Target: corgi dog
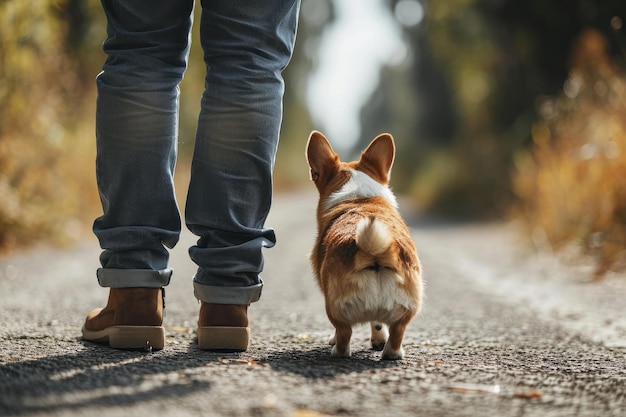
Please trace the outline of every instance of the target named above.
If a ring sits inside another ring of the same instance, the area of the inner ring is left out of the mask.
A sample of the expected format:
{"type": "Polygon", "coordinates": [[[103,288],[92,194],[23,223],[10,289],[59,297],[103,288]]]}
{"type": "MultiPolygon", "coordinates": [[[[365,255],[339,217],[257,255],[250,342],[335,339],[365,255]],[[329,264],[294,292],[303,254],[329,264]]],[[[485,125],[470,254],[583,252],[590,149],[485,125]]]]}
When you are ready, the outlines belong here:
{"type": "Polygon", "coordinates": [[[317,210],[318,233],[310,259],[317,282],[324,296],[327,315],[336,332],[330,341],[332,357],[347,357],[351,356],[350,343],[353,325],[370,322],[372,349],[382,350],[382,359],[396,360],[404,357],[402,343],[407,325],[420,312],[422,295],[421,267],[416,248],[408,229],[397,210],[396,198],[388,186],[391,168],[395,157],[395,146],[391,134],[381,134],[371,142],[358,161],[342,162],[322,132],[313,131],[308,140],[306,156],[310,169],[310,176],[319,191],[319,202],[317,210]]]}

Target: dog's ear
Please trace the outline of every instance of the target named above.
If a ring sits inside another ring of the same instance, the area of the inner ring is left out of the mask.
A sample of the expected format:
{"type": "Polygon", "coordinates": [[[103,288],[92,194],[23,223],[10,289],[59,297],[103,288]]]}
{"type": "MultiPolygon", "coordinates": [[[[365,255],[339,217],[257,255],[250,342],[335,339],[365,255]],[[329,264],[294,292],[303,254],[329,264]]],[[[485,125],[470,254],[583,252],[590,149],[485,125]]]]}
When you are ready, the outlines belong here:
{"type": "Polygon", "coordinates": [[[310,169],[310,177],[317,185],[324,178],[336,170],[339,165],[339,157],[334,151],[326,137],[321,133],[317,131],[313,131],[309,137],[306,152],[306,156],[310,169]]]}
{"type": "Polygon", "coordinates": [[[384,184],[389,182],[391,168],[393,164],[395,156],[395,147],[393,137],[387,133],[383,133],[375,138],[361,155],[359,163],[363,168],[375,176],[377,180],[384,184]]]}

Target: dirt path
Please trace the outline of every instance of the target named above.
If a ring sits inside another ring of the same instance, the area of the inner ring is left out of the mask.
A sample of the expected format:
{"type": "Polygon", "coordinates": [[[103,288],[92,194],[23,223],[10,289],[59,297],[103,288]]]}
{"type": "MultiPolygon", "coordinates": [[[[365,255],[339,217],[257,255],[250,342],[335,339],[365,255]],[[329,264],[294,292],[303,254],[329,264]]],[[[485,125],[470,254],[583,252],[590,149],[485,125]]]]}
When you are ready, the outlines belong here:
{"type": "Polygon", "coordinates": [[[277,195],[269,224],[276,229],[280,244],[267,252],[263,300],[251,307],[252,347],[244,354],[214,354],[197,350],[194,337],[198,306],[193,296],[190,281],[194,271],[185,249],[194,240],[187,234],[173,253],[172,265],[176,272],[167,297],[167,349],[156,353],[114,351],[78,339],[85,312],[104,303],[107,291],[98,287],[94,277],[99,251],[95,242],[70,251],[39,249],[0,260],[0,407],[0,415],[126,416],[139,415],[190,416],[281,416],[294,417],[335,416],[620,416],[626,408],[626,319],[623,314],[626,295],[626,278],[613,277],[598,284],[587,283],[583,268],[563,267],[548,256],[536,257],[521,250],[511,229],[502,225],[443,225],[417,218],[411,221],[425,271],[427,297],[423,314],[410,325],[405,341],[406,358],[398,362],[380,361],[380,353],[368,350],[366,328],[358,328],[352,340],[352,359],[330,359],[327,341],[332,329],[325,316],[321,296],[314,283],[306,257],[313,241],[315,197],[310,194],[277,195]]]}

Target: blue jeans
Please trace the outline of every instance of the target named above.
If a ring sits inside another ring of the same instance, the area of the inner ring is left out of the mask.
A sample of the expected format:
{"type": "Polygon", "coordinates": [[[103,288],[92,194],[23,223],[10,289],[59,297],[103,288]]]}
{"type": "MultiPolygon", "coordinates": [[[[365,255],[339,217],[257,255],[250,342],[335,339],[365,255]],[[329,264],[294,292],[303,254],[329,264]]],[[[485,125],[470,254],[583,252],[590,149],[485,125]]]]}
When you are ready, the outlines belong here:
{"type": "MultiPolygon", "coordinates": [[[[298,17],[299,0],[203,0],[200,33],[207,72],[198,123],[185,216],[187,227],[200,238],[188,253],[199,269],[193,280],[196,298],[210,303],[247,304],[258,300],[263,283],[259,275],[263,268],[262,248],[274,246],[276,239],[273,230],[264,226],[272,197],[272,174],[282,116],[283,79],[281,73],[292,56],[298,17]]],[[[101,0],[109,24],[103,48],[108,57],[97,79],[96,137],[97,141],[96,173],[104,214],[94,221],[94,231],[103,249],[97,274],[100,285],[106,287],[159,287],[168,285],[172,271],[168,267],[169,251],[177,243],[181,230],[180,214],[175,198],[173,176],[177,153],[179,85],[187,65],[194,0],[101,0]]]]}

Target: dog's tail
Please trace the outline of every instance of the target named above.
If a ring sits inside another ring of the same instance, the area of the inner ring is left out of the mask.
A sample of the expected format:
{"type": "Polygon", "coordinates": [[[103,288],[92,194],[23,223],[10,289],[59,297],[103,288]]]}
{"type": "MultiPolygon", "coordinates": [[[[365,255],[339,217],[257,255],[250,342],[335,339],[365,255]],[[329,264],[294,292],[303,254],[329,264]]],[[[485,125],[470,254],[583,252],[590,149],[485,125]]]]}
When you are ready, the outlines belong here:
{"type": "Polygon", "coordinates": [[[368,254],[376,257],[382,254],[388,250],[393,241],[391,233],[385,224],[373,217],[368,217],[360,220],[357,225],[355,238],[357,247],[368,254]]]}

